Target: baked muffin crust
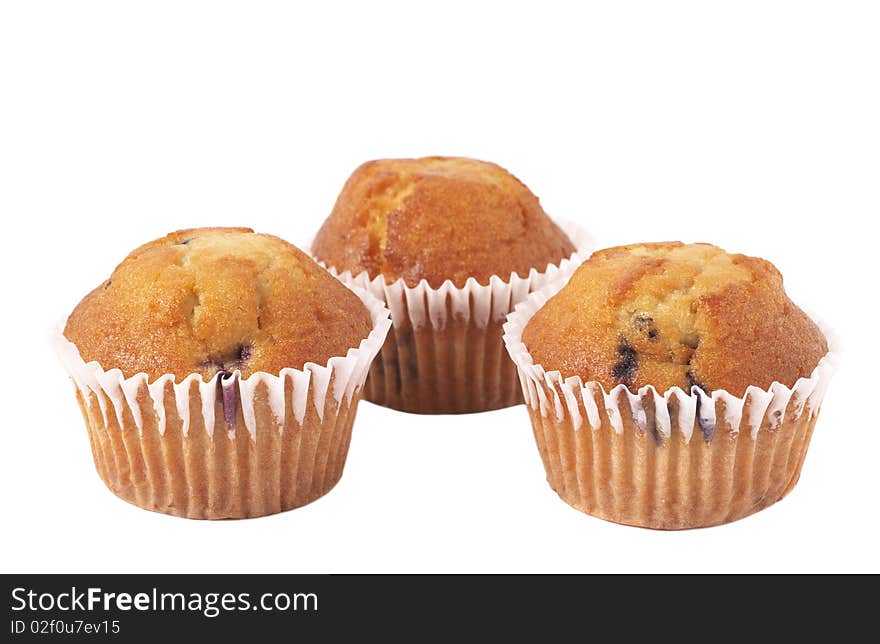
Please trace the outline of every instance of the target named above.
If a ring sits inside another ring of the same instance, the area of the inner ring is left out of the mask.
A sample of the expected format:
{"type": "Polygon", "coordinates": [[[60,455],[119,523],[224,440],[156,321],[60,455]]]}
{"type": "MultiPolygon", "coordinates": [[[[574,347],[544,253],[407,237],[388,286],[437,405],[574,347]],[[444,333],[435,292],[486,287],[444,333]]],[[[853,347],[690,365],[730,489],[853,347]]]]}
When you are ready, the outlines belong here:
{"type": "Polygon", "coordinates": [[[84,361],[97,361],[104,369],[119,368],[127,377],[145,371],[151,381],[169,372],[180,378],[198,372],[207,380],[219,372],[241,371],[244,378],[257,371],[276,374],[283,368],[301,368],[307,362],[325,364],[332,356],[342,356],[369,335],[372,327],[370,315],[358,297],[296,247],[274,236],[254,233],[250,228],[201,228],[177,231],[135,249],[114,271],[109,279],[86,296],[70,315],[63,334],[77,346],[84,361]]]}
{"type": "Polygon", "coordinates": [[[825,337],[815,323],[786,296],[780,272],[767,260],[729,253],[713,245],[671,242],[623,246],[597,251],[573,275],[569,283],[535,314],[523,331],[523,341],[532,358],[546,370],[601,383],[606,391],[622,383],[632,391],[649,384],[661,392],[675,385],[688,391],[693,384],[708,392],[720,388],[740,397],[750,384],[767,389],[775,380],[791,387],[799,377],[808,377],[828,349],[825,337]]]}
{"type": "Polygon", "coordinates": [[[542,271],[572,254],[575,249],[566,235],[544,212],[536,196],[518,179],[496,164],[466,158],[428,157],[417,159],[386,159],[367,162],[356,169],[343,188],[331,213],[314,240],[312,252],[318,259],[342,272],[348,270],[354,275],[366,270],[372,279],[383,274],[388,284],[402,278],[408,286],[416,286],[423,278],[435,289],[449,278],[460,289],[470,276],[485,285],[493,274],[507,280],[513,271],[524,277],[533,268],[542,271]]]}

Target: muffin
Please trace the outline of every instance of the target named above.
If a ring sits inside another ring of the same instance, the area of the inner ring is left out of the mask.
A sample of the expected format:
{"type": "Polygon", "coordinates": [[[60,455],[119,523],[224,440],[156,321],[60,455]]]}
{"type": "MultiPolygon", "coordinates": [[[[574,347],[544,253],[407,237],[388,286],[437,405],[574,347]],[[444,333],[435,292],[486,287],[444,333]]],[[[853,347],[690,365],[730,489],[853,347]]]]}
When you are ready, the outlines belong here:
{"type": "Polygon", "coordinates": [[[787,297],[779,271],[766,260],[728,253],[713,245],[671,242],[624,246],[597,251],[570,276],[560,275],[508,317],[504,340],[519,370],[535,434],[549,482],[564,501],[585,512],[614,522],[660,529],[694,528],[730,522],[766,507],[788,494],[798,479],[831,369],[828,341],[820,327],[787,297]]]}
{"type": "Polygon", "coordinates": [[[367,382],[365,397],[370,401],[400,410],[419,413],[464,413],[507,407],[521,401],[514,367],[504,354],[501,338],[503,319],[511,308],[574,254],[584,235],[578,231],[574,240],[545,214],[536,196],[514,176],[495,164],[464,158],[430,157],[418,159],[386,159],[364,163],[350,177],[312,245],[312,255],[345,281],[367,288],[391,307],[393,327],[367,382]]]}
{"type": "Polygon", "coordinates": [[[281,239],[244,228],[204,228],[178,231],[137,248],[115,269],[110,278],[86,296],[71,313],[63,330],[62,357],[75,384],[99,476],[116,495],[141,507],[178,516],[213,519],[254,517],[299,507],[325,494],[341,477],[356,408],[369,363],[380,348],[390,323],[387,309],[368,294],[351,291],[301,251],[281,239]]]}

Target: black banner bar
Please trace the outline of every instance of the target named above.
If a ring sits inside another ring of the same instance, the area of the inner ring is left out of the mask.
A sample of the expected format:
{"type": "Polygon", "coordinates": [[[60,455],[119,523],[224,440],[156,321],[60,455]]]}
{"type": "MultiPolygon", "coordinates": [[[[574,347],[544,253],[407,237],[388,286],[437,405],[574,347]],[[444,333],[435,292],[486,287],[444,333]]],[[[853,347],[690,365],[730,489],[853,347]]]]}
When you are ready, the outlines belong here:
{"type": "MultiPolygon", "coordinates": [[[[829,614],[828,594],[813,592],[827,581],[794,577],[736,578],[709,577],[517,575],[483,576],[443,575],[4,575],[7,615],[0,641],[69,640],[139,641],[160,637],[176,641],[179,636],[220,637],[222,642],[241,638],[241,642],[260,641],[267,636],[285,634],[284,640],[309,634],[325,641],[351,634],[354,625],[364,633],[392,634],[417,624],[422,633],[412,632],[408,641],[423,641],[425,633],[461,635],[462,624],[486,633],[515,633],[527,625],[537,626],[547,633],[587,621],[627,619],[627,629],[653,620],[668,621],[672,615],[737,606],[767,616],[767,608],[796,603],[800,614],[829,614]]],[[[855,618],[862,615],[867,596],[844,604],[844,613],[855,618]]]]}

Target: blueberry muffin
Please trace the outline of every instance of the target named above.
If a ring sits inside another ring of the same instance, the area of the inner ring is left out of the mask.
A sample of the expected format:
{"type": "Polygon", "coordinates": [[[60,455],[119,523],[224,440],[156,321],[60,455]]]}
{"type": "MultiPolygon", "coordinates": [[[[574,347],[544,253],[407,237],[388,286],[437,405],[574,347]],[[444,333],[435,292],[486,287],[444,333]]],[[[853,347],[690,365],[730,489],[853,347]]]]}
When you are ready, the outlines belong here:
{"type": "Polygon", "coordinates": [[[660,529],[694,528],[730,522],[757,511],[784,497],[797,482],[831,371],[831,353],[823,330],[787,297],[779,271],[766,260],[728,253],[710,244],[652,243],[612,248],[596,252],[570,275],[561,275],[509,316],[504,340],[517,367],[548,480],[563,500],[585,512],[614,522],[660,529]]]}
{"type": "Polygon", "coordinates": [[[621,383],[634,392],[648,384],[662,392],[675,386],[688,390],[696,384],[706,392],[721,389],[740,397],[751,384],[766,390],[775,380],[791,387],[799,377],[808,377],[828,349],[825,337],[815,323],[786,296],[780,272],[767,260],[728,253],[710,244],[655,243],[610,248],[597,252],[575,272],[567,286],[538,311],[526,327],[522,338],[533,359],[547,370],[601,383],[608,391],[621,383]]]}
{"type": "Polygon", "coordinates": [[[141,507],[178,516],[215,519],[260,516],[304,505],[329,491],[341,476],[357,402],[370,363],[390,326],[384,306],[366,293],[355,294],[323,269],[306,254],[281,239],[242,228],[204,228],[178,231],[135,249],[114,271],[111,277],[86,296],[69,316],[64,332],[62,357],[75,384],[99,475],[116,495],[141,507]]]}
{"type": "Polygon", "coordinates": [[[393,330],[369,377],[366,397],[374,402],[407,411],[426,413],[462,413],[505,407],[520,401],[514,367],[503,354],[501,336],[503,317],[540,280],[543,273],[571,256],[576,249],[571,239],[544,212],[537,198],[521,181],[496,164],[466,158],[430,157],[417,159],[384,159],[365,163],[348,179],[333,209],[314,239],[312,255],[335,272],[369,285],[374,294],[401,305],[392,307],[393,330]]]}

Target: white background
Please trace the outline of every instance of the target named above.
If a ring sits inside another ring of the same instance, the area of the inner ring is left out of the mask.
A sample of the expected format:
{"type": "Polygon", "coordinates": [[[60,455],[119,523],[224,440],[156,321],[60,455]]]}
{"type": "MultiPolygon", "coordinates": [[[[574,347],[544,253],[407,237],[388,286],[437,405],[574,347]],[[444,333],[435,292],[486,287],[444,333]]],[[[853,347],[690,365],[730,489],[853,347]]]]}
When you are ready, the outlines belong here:
{"type": "Polygon", "coordinates": [[[7,2],[0,8],[0,216],[3,222],[2,402],[0,571],[313,572],[344,571],[879,571],[880,412],[877,408],[878,323],[877,218],[880,213],[880,19],[870,2],[602,3],[314,3],[176,2],[7,2]],[[829,391],[799,485],[788,498],[756,516],[722,527],[673,534],[612,525],[570,509],[547,486],[524,408],[464,417],[419,417],[361,404],[344,478],[330,494],[306,508],[262,519],[225,522],[187,521],[141,510],[114,498],[97,477],[71,386],[48,346],[47,332],[135,246],[175,229],[203,225],[245,225],[305,244],[326,215],[349,172],[366,159],[431,154],[467,155],[500,162],[529,184],[550,214],[580,220],[602,246],[648,240],[705,241],[772,260],[782,271],[792,298],[830,322],[843,340],[844,358],[829,391]]]}

